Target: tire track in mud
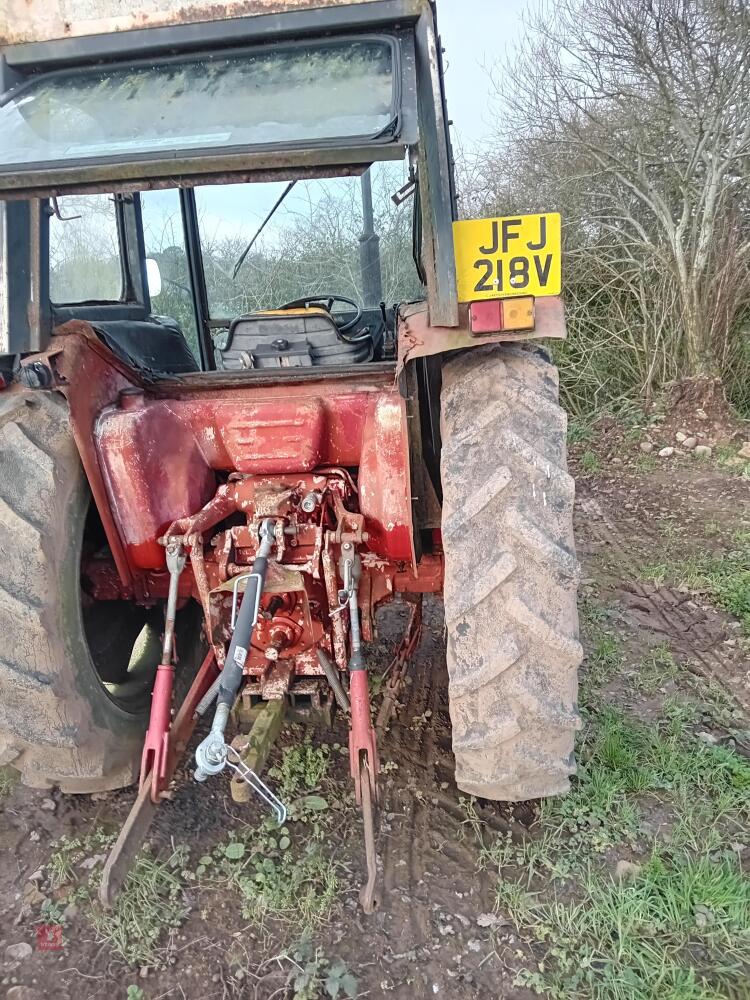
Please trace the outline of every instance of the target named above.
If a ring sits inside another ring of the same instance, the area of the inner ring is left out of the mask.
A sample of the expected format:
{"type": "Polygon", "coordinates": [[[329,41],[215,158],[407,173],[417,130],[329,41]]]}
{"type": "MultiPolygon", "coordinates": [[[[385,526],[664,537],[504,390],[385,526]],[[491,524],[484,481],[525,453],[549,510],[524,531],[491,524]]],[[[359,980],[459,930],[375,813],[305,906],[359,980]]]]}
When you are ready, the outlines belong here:
{"type": "Polygon", "coordinates": [[[380,847],[386,903],[394,919],[395,926],[415,948],[435,940],[433,923],[436,913],[466,913],[467,920],[493,905],[488,878],[478,871],[479,847],[469,826],[454,782],[444,645],[442,605],[434,600],[425,604],[425,624],[422,641],[411,662],[399,706],[381,743],[381,760],[397,764],[395,776],[384,782],[380,847]],[[471,901],[468,909],[463,902],[468,895],[471,901]]]}
{"type": "MultiPolygon", "coordinates": [[[[692,600],[691,596],[670,588],[642,582],[638,578],[638,569],[623,530],[607,514],[594,496],[580,496],[578,508],[585,518],[584,534],[591,540],[615,552],[622,579],[616,590],[616,595],[629,618],[636,627],[663,635],[671,641],[677,651],[691,658],[695,663],[695,671],[705,679],[715,682],[730,693],[746,714],[750,714],[750,678],[738,674],[737,663],[719,647],[728,634],[720,619],[712,617],[692,600]]],[[[637,520],[639,537],[657,541],[657,534],[645,523],[637,520]]]]}

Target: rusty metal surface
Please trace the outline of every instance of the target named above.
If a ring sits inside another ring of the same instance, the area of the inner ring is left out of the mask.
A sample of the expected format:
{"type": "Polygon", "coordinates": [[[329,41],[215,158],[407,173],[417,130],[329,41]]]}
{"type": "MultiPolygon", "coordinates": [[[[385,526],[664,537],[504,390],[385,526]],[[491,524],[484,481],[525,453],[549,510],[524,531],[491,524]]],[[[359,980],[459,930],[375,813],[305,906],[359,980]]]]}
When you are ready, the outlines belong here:
{"type": "Polygon", "coordinates": [[[531,331],[510,331],[487,335],[474,335],[469,328],[469,305],[460,305],[459,310],[459,326],[455,328],[430,326],[426,303],[417,303],[401,308],[399,312],[398,351],[398,375],[410,360],[482,345],[489,343],[516,342],[544,339],[566,339],[566,330],[563,301],[558,297],[537,298],[535,305],[535,328],[531,331]]]}
{"type": "MultiPolygon", "coordinates": [[[[328,8],[351,4],[352,0],[230,0],[226,2],[212,2],[208,0],[143,0],[138,4],[123,4],[121,0],[2,0],[0,7],[0,45],[34,42],[164,26],[169,26],[252,16],[328,8]]],[[[374,0],[355,0],[360,5],[374,0]]]]}
{"type": "MultiPolygon", "coordinates": [[[[188,188],[205,185],[216,185],[278,182],[282,181],[336,178],[361,176],[368,164],[344,164],[336,166],[303,166],[231,171],[223,173],[180,175],[179,186],[188,188]]],[[[4,201],[24,200],[33,197],[45,198],[77,193],[94,194],[99,193],[111,195],[115,186],[118,193],[127,194],[146,191],[173,190],[177,183],[174,171],[163,176],[149,177],[126,181],[118,180],[115,185],[111,179],[79,183],[73,178],[64,185],[51,185],[40,179],[36,188],[26,179],[23,189],[3,191],[4,201]]]]}

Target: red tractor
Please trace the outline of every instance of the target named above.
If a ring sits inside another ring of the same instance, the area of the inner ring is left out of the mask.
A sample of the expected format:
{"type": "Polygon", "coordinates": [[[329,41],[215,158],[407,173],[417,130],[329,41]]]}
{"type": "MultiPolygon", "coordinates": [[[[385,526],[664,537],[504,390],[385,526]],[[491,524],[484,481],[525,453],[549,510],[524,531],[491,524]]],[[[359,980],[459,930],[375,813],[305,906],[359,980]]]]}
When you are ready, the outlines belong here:
{"type": "Polygon", "coordinates": [[[572,771],[579,661],[572,481],[566,469],[566,418],[558,403],[558,374],[535,339],[565,336],[560,289],[560,221],[551,215],[458,222],[435,4],[426,0],[248,0],[225,8],[195,0],[175,14],[158,0],[131,16],[107,0],[87,4],[87,20],[65,20],[56,3],[31,1],[0,51],[0,325],[0,762],[15,766],[29,785],[82,793],[127,786],[140,774],[141,792],[107,872],[104,893],[111,895],[201,716],[211,721],[195,752],[195,779],[210,780],[227,767],[283,817],[283,805],[247,763],[244,729],[263,705],[328,714],[334,702],[350,717],[350,771],[364,812],[370,876],[362,903],[375,906],[373,805],[377,800],[378,755],[369,699],[367,653],[379,608],[399,595],[412,604],[402,662],[418,642],[422,594],[443,593],[457,786],[473,796],[512,801],[563,793],[572,771]],[[284,211],[295,220],[294,239],[278,225],[284,211]],[[342,196],[360,235],[341,223],[342,196]],[[382,218],[397,219],[387,238],[374,230],[382,218]]]}

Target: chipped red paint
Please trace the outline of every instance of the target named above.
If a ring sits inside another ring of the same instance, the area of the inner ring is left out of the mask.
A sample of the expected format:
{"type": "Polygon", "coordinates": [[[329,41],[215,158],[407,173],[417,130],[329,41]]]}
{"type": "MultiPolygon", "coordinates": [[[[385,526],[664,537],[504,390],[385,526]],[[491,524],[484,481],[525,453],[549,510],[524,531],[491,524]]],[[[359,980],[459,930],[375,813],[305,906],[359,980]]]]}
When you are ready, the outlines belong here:
{"type": "Polygon", "coordinates": [[[384,558],[413,562],[411,508],[405,406],[391,378],[385,377],[378,382],[352,377],[351,384],[325,385],[321,382],[306,385],[240,386],[230,391],[195,393],[189,398],[151,399],[143,392],[135,403],[130,393],[103,410],[96,423],[95,442],[109,498],[133,570],[154,570],[164,566],[164,551],[157,540],[172,522],[195,513],[214,496],[219,472],[286,477],[328,467],[359,468],[360,512],[365,516],[373,551],[384,558]]]}
{"type": "Polygon", "coordinates": [[[157,540],[172,522],[195,514],[214,496],[221,472],[271,476],[305,475],[330,466],[358,469],[359,508],[365,519],[372,553],[381,559],[414,565],[413,535],[406,407],[391,373],[358,373],[334,383],[321,376],[320,380],[213,388],[209,376],[202,386],[171,384],[169,399],[136,382],[137,376],[100,342],[87,323],[75,322],[62,327],[45,359],[52,367],[69,402],[73,431],[123,586],[141,597],[154,592],[151,574],[164,568],[164,552],[157,540]]]}

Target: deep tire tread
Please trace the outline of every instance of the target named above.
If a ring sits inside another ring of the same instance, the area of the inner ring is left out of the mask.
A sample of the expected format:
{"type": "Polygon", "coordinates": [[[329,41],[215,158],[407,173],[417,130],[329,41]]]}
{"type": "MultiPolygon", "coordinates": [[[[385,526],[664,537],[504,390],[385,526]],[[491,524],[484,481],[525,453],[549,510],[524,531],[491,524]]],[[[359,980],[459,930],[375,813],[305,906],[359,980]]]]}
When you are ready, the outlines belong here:
{"type": "Polygon", "coordinates": [[[143,723],[124,723],[101,690],[95,710],[80,689],[81,672],[87,667],[71,639],[65,580],[73,556],[69,534],[71,511],[84,511],[88,489],[69,426],[67,404],[62,397],[45,393],[30,394],[13,389],[0,395],[0,630],[4,644],[0,661],[0,764],[11,764],[20,771],[23,782],[36,787],[60,786],[63,791],[88,792],[120,787],[133,781],[138,745],[143,723]],[[94,718],[97,711],[117,721],[120,730],[111,731],[94,718]]]}
{"type": "Polygon", "coordinates": [[[486,345],[447,361],[443,370],[442,412],[443,538],[446,560],[445,600],[453,739],[458,787],[480,797],[513,801],[565,792],[575,768],[573,754],[574,734],[580,723],[577,707],[577,669],[582,659],[576,605],[579,570],[571,526],[575,486],[567,471],[566,446],[567,419],[558,402],[559,375],[547,360],[522,345],[486,345]]]}

